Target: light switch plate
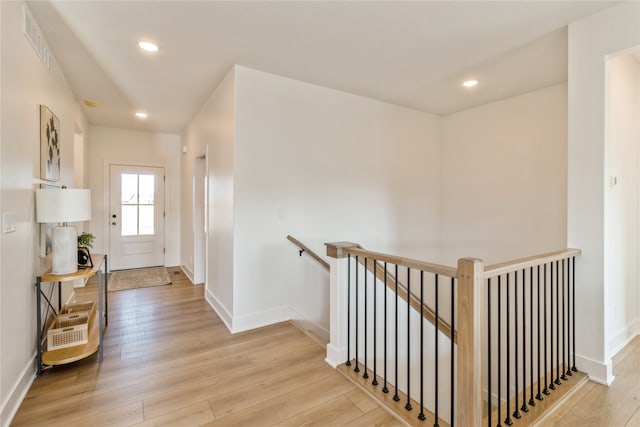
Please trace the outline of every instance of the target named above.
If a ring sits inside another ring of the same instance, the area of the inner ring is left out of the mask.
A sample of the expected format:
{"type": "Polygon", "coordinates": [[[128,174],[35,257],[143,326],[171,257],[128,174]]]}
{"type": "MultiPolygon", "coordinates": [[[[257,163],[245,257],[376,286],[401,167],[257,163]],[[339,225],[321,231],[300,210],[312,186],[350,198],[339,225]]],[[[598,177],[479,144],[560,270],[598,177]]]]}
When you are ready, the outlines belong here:
{"type": "Polygon", "coordinates": [[[2,230],[3,234],[6,234],[11,233],[16,231],[16,214],[12,212],[4,212],[2,216],[2,230]]]}

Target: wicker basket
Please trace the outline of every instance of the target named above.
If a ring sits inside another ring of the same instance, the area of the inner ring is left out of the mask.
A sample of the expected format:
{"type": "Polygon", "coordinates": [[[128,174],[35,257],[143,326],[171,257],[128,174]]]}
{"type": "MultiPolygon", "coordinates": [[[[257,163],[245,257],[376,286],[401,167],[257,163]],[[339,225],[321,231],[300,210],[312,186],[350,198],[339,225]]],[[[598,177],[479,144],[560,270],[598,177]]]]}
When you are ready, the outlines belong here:
{"type": "Polygon", "coordinates": [[[71,347],[88,343],[88,334],[91,318],[95,305],[92,301],[67,305],[56,318],[47,333],[47,347],[49,351],[71,347]]]}
{"type": "Polygon", "coordinates": [[[89,312],[93,311],[94,307],[94,301],[86,301],[78,303],[74,302],[73,304],[68,304],[62,309],[61,313],[68,313],[85,312],[89,312]]]}

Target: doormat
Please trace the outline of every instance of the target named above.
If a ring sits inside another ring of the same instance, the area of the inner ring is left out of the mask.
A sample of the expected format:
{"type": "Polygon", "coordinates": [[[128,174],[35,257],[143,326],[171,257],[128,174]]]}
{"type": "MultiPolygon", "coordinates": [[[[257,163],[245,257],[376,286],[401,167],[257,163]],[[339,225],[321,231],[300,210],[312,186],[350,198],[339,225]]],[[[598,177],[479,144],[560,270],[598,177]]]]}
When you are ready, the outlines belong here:
{"type": "Polygon", "coordinates": [[[115,271],[110,274],[108,282],[108,291],[115,291],[165,285],[171,284],[172,282],[165,267],[152,267],[150,268],[145,268],[115,271]]]}

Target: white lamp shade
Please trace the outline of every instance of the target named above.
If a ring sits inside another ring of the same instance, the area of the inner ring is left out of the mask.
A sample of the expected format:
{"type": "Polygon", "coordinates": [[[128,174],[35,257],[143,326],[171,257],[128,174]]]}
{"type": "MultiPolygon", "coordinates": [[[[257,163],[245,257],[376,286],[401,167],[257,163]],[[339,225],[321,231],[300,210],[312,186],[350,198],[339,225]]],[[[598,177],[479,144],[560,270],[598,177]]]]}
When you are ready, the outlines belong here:
{"type": "Polygon", "coordinates": [[[86,189],[36,189],[36,220],[40,223],[53,223],[74,222],[90,220],[91,216],[91,209],[90,190],[86,189]]]}

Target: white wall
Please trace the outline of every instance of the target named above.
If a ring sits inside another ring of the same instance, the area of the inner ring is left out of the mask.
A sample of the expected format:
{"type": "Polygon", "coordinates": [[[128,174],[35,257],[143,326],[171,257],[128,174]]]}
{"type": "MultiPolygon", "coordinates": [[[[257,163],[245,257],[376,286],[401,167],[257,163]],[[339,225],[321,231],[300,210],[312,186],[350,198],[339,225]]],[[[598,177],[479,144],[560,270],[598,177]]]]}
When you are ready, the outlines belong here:
{"type": "Polygon", "coordinates": [[[89,180],[92,193],[92,218],[89,231],[96,236],[93,250],[98,253],[108,253],[109,201],[109,165],[114,164],[164,167],[166,176],[165,195],[165,209],[166,213],[165,226],[165,265],[170,266],[179,265],[180,251],[180,149],[181,139],[179,135],[164,134],[95,126],[89,128],[91,154],[89,164],[89,180]]]}
{"type": "MultiPolygon", "coordinates": [[[[243,329],[287,318],[286,306],[299,310],[313,297],[318,307],[326,304],[328,296],[328,273],[325,283],[318,283],[318,271],[308,267],[308,259],[299,259],[297,249],[285,237],[290,233],[321,255],[325,254],[324,242],[349,239],[373,250],[384,251],[424,259],[437,257],[439,180],[439,120],[436,116],[242,67],[236,67],[236,144],[234,254],[234,329],[243,329]]],[[[317,322],[328,329],[328,318],[317,318],[317,322]]]]}
{"type": "Polygon", "coordinates": [[[450,265],[456,265],[457,259],[465,256],[480,258],[489,263],[504,261],[566,247],[566,157],[567,108],[566,83],[565,83],[443,117],[441,211],[443,260],[450,265]]]}
{"type": "Polygon", "coordinates": [[[638,218],[640,214],[638,207],[638,166],[640,139],[640,125],[638,121],[640,115],[639,78],[639,66],[635,57],[628,54],[614,57],[607,61],[607,90],[606,155],[605,176],[617,180],[615,184],[610,182],[605,191],[605,257],[604,262],[606,322],[605,336],[607,340],[605,355],[612,356],[637,334],[638,307],[636,303],[638,299],[638,218]]]}
{"type": "Polygon", "coordinates": [[[208,185],[208,211],[207,260],[206,297],[230,329],[234,310],[233,304],[234,292],[234,220],[235,126],[235,76],[233,68],[208,99],[196,116],[190,123],[183,134],[183,143],[187,150],[181,157],[182,169],[182,241],[181,264],[188,270],[193,268],[193,181],[195,158],[203,154],[207,153],[208,185]]]}
{"type": "MultiPolygon", "coordinates": [[[[1,137],[1,204],[3,212],[13,212],[16,216],[16,233],[1,234],[0,301],[0,402],[1,406],[0,425],[8,425],[34,375],[36,312],[34,288],[35,278],[50,265],[50,258],[39,259],[39,226],[35,223],[34,189],[40,186],[39,104],[46,104],[60,120],[61,152],[61,184],[74,186],[74,132],[77,127],[83,131],[89,127],[54,57],[49,72],[45,69],[22,32],[22,2],[0,2],[1,20],[1,72],[1,137]]],[[[71,291],[70,287],[65,287],[64,299],[71,291]]]]}
{"type": "Polygon", "coordinates": [[[640,2],[625,2],[602,11],[569,25],[568,120],[568,246],[582,248],[583,254],[579,260],[577,282],[581,284],[576,296],[576,322],[582,326],[577,332],[576,342],[579,368],[591,373],[592,378],[604,382],[613,381],[611,361],[605,344],[605,310],[608,290],[604,285],[604,199],[606,181],[605,170],[605,64],[606,56],[636,46],[640,44],[640,27],[637,20],[640,15],[640,2]]]}

